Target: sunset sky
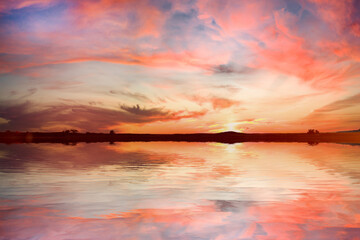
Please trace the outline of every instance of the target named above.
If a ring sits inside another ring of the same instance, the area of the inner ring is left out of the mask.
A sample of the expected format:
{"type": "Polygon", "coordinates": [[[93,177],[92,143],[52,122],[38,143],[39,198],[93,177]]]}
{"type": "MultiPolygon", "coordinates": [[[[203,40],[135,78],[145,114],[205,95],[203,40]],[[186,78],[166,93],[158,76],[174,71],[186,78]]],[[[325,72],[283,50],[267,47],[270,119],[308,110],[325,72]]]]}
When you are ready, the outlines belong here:
{"type": "Polygon", "coordinates": [[[252,132],[305,132],[309,128],[315,128],[321,131],[360,129],[360,1],[354,0],[196,0],[23,0],[0,1],[0,130],[39,131],[61,131],[72,127],[82,131],[107,132],[112,129],[118,132],[151,133],[174,133],[235,131],[252,132]]]}

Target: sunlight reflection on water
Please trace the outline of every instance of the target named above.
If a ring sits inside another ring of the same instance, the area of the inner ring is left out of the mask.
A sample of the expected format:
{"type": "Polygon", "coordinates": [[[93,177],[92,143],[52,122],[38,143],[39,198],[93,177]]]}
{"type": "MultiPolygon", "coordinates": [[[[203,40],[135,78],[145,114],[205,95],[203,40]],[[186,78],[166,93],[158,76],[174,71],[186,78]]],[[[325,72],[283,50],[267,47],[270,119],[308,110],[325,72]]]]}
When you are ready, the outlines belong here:
{"type": "Polygon", "coordinates": [[[67,146],[56,144],[38,144],[0,145],[0,239],[356,239],[360,234],[360,160],[360,147],[334,144],[320,144],[316,146],[293,143],[252,143],[234,144],[149,142],[145,143],[117,143],[113,145],[102,143],[67,146]]]}

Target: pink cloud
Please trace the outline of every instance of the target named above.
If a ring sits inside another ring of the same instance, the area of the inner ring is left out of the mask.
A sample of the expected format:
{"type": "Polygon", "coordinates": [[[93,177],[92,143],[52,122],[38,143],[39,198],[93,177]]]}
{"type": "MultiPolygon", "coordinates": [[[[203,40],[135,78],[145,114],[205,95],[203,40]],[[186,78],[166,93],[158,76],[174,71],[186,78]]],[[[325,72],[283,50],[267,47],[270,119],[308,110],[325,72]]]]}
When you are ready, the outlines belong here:
{"type": "MultiPolygon", "coordinates": [[[[26,53],[33,55],[30,61],[26,58],[11,62],[7,56],[2,62],[3,72],[12,71],[17,68],[23,68],[48,64],[69,63],[85,61],[102,61],[123,64],[131,64],[166,67],[173,66],[180,67],[191,66],[205,69],[212,65],[227,64],[231,57],[232,46],[228,49],[224,45],[229,43],[229,38],[234,38],[246,45],[255,57],[242,64],[260,69],[264,68],[273,70],[290,75],[294,75],[306,81],[317,81],[323,86],[320,82],[333,83],[342,82],[346,77],[341,74],[346,66],[338,65],[339,57],[352,57],[357,60],[359,51],[356,46],[347,40],[343,41],[336,40],[327,44],[327,36],[322,36],[318,39],[302,36],[300,19],[302,12],[297,15],[285,10],[280,1],[269,2],[265,1],[240,2],[234,1],[212,1],[202,0],[197,3],[200,15],[195,16],[191,21],[197,21],[208,29],[207,37],[216,36],[217,40],[200,38],[190,29],[196,26],[189,25],[183,32],[181,38],[188,46],[180,51],[169,46],[165,39],[170,39],[175,36],[168,36],[164,29],[177,9],[181,9],[175,3],[173,11],[163,12],[148,1],[142,1],[136,4],[132,1],[117,1],[103,0],[87,2],[75,2],[70,5],[66,15],[66,22],[72,26],[49,32],[41,31],[41,28],[25,34],[12,27],[0,45],[3,52],[10,54],[17,54],[26,53]],[[253,37],[256,41],[244,41],[240,35],[245,33],[253,37]],[[214,19],[220,28],[215,27],[206,19],[214,19]],[[150,37],[148,43],[143,43],[139,39],[146,36],[150,37]],[[39,42],[44,42],[49,46],[57,46],[44,49],[44,44],[39,42]],[[29,45],[29,37],[37,39],[29,45]],[[330,45],[329,52],[323,52],[325,47],[330,45]],[[129,14],[133,14],[135,19],[128,18],[129,14]],[[202,41],[198,44],[194,39],[202,41]],[[334,46],[339,41],[341,45],[334,46]],[[217,44],[219,40],[222,44],[217,44]]],[[[358,23],[352,22],[350,15],[354,12],[351,1],[314,1],[302,3],[303,8],[307,9],[314,4],[317,8],[311,12],[317,14],[326,22],[334,26],[338,24],[338,28],[347,29],[349,25],[356,37],[358,27],[358,23]]],[[[26,1],[25,6],[49,5],[52,1],[26,1]]],[[[8,9],[13,5],[9,4],[8,9]]]]}
{"type": "MultiPolygon", "coordinates": [[[[312,9],[311,12],[319,17],[329,24],[327,33],[323,32],[315,35],[304,34],[303,9],[310,10],[311,3],[301,1],[301,10],[296,14],[286,10],[280,2],[253,1],[249,3],[236,3],[232,1],[218,2],[204,0],[199,2],[200,11],[209,16],[213,16],[216,21],[224,30],[226,35],[237,38],[246,33],[251,35],[256,41],[241,41],[253,51],[254,59],[248,62],[248,66],[259,69],[268,69],[288,75],[296,76],[318,88],[336,89],[347,79],[355,77],[359,74],[349,71],[353,63],[344,63],[343,59],[358,60],[359,50],[355,41],[347,37],[348,33],[344,32],[348,29],[350,24],[352,33],[357,33],[358,24],[351,22],[351,14],[355,13],[353,1],[309,1],[316,5],[316,10],[312,9]],[[329,38],[326,34],[331,33],[331,26],[342,30],[336,37],[336,41],[329,43],[332,47],[325,49],[323,42],[327,42],[329,38]],[[223,7],[216,5],[221,3],[223,7]]],[[[321,24],[313,21],[305,24],[321,24]]]]}
{"type": "Polygon", "coordinates": [[[266,204],[254,204],[238,201],[209,201],[209,203],[185,208],[149,209],[135,209],[125,212],[107,214],[94,218],[86,218],[68,215],[57,210],[43,207],[17,207],[2,204],[2,211],[0,218],[2,236],[13,239],[23,239],[40,235],[38,239],[89,238],[100,237],[104,239],[112,239],[117,238],[128,239],[132,238],[141,239],[160,239],[164,237],[180,239],[197,237],[219,239],[251,238],[262,239],[280,239],[278,240],[311,238],[328,239],[334,237],[338,238],[357,239],[359,232],[360,222],[355,210],[358,204],[346,201],[341,192],[332,191],[324,192],[313,191],[309,190],[297,199],[292,201],[278,202],[266,204]],[[225,209],[227,205],[238,211],[233,212],[225,209]]]}
{"type": "MultiPolygon", "coordinates": [[[[6,1],[0,7],[4,16],[0,30],[0,72],[8,76],[18,76],[25,72],[24,68],[33,68],[46,65],[49,69],[56,64],[72,64],[82,62],[101,62],[125,65],[140,65],[150,75],[162,76],[157,84],[149,83],[151,89],[134,90],[145,96],[150,95],[146,91],[161,92],[152,88],[168,88],[171,77],[190,84],[192,78],[229,80],[233,85],[240,85],[242,80],[251,79],[243,84],[249,86],[251,81],[261,81],[253,77],[263,74],[262,79],[267,73],[270,79],[277,75],[289,81],[297,81],[307,87],[326,92],[344,91],[345,86],[353,84],[360,73],[359,62],[360,57],[359,40],[359,19],[355,1],[310,0],[288,2],[279,0],[273,1],[256,0],[251,2],[230,0],[222,1],[201,0],[197,1],[172,1],[164,7],[165,2],[147,0],[138,2],[125,0],[63,1],[29,0],[27,1],[6,1]],[[176,74],[166,76],[161,72],[166,69],[176,70],[176,74]],[[177,74],[183,70],[186,74],[177,74]],[[296,4],[296,9],[290,7],[296,4]]],[[[221,96],[211,90],[206,100],[197,99],[198,105],[205,104],[212,110],[228,109],[238,105],[240,101],[227,96],[221,96]]],[[[160,104],[180,103],[179,98],[184,93],[177,93],[170,97],[158,96],[160,104]]],[[[38,72],[27,76],[32,79],[49,77],[38,72]]],[[[203,111],[195,112],[188,111],[184,116],[204,116],[203,111]]],[[[49,85],[42,90],[53,90],[60,87],[49,85]]],[[[129,98],[138,100],[142,96],[127,94],[129,98]]],[[[185,91],[182,87],[173,86],[180,91],[185,91]]],[[[180,114],[173,119],[181,118],[180,114]]]]}
{"type": "Polygon", "coordinates": [[[198,1],[198,6],[202,14],[213,17],[220,26],[225,32],[227,34],[232,35],[239,31],[243,31],[257,28],[268,21],[271,20],[272,16],[271,10],[276,6],[276,1],[258,1],[258,0],[249,2],[245,1],[240,2],[232,0],[219,1],[203,0],[198,1]]]}
{"type": "Polygon", "coordinates": [[[56,2],[58,0],[10,0],[8,1],[4,1],[0,2],[0,12],[7,12],[14,9],[19,9],[31,6],[44,7],[56,2]]]}

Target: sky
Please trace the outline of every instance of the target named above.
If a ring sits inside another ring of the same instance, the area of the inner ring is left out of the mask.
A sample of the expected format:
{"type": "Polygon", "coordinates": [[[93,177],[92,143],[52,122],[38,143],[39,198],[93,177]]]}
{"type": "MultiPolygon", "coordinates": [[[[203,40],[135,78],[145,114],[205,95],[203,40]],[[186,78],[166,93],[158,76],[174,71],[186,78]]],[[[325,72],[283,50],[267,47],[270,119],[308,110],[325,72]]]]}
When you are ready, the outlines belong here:
{"type": "Polygon", "coordinates": [[[10,130],[27,131],[59,131],[74,128],[80,131],[150,133],[184,133],[234,131],[249,132],[305,132],[310,128],[326,131],[360,129],[360,1],[354,0],[190,0],[88,0],[10,0],[0,2],[0,131],[10,130]]]}

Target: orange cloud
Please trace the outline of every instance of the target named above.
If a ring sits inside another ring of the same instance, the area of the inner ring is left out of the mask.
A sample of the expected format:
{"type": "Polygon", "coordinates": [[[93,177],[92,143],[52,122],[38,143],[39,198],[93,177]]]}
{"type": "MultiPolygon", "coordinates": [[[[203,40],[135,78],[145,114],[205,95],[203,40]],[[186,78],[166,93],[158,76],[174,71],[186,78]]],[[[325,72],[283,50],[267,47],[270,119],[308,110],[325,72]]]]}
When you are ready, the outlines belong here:
{"type": "Polygon", "coordinates": [[[335,101],[325,106],[314,111],[303,119],[299,120],[304,124],[310,127],[311,126],[329,131],[358,129],[359,128],[358,124],[360,119],[359,109],[360,97],[360,93],[355,95],[341,100],[335,101]]]}
{"type": "Polygon", "coordinates": [[[213,109],[216,110],[220,110],[228,108],[239,105],[240,103],[239,101],[226,98],[213,96],[214,97],[207,97],[195,96],[196,95],[188,97],[191,101],[194,101],[200,105],[210,103],[213,109]]]}

